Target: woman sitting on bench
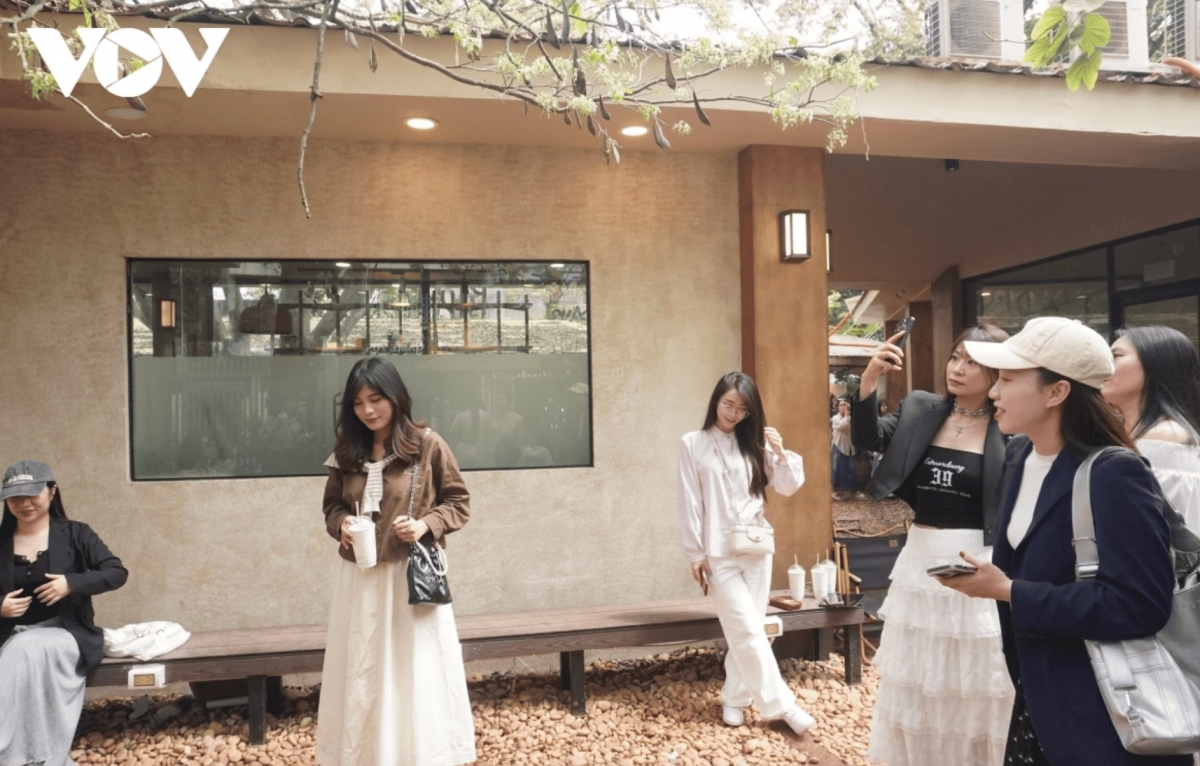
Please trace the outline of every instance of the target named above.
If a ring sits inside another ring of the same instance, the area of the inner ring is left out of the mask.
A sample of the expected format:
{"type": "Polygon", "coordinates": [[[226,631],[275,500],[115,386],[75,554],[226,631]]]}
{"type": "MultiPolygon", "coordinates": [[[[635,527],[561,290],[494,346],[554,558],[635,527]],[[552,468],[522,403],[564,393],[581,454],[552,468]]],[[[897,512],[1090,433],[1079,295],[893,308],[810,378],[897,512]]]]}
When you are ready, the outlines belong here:
{"type": "Polygon", "coordinates": [[[463,527],[469,516],[469,495],[453,454],[440,436],[411,419],[411,399],[395,366],[381,357],[368,357],[353,366],[344,391],[335,451],[326,464],[330,471],[323,501],[327,532],[342,543],[333,577],[333,600],[329,617],[316,742],[316,758],[319,766],[458,766],[476,759],[473,718],[460,645],[451,604],[410,606],[407,573],[410,544],[422,539],[444,545],[445,535],[463,527]],[[374,522],[376,565],[360,569],[356,564],[354,534],[349,530],[357,511],[374,522]],[[416,496],[410,506],[415,461],[419,461],[416,496]]]}
{"type": "Polygon", "coordinates": [[[8,468],[0,485],[0,498],[4,503],[0,532],[0,680],[0,764],[68,766],[70,749],[83,706],[86,676],[103,660],[103,633],[95,625],[90,597],[122,587],[129,573],[87,524],[67,520],[60,492],[50,466],[36,461],[22,461],[8,468]]]}
{"type": "Polygon", "coordinates": [[[763,626],[770,592],[773,554],[764,549],[739,551],[738,529],[748,529],[761,539],[770,529],[764,515],[767,486],[788,497],[796,492],[805,481],[801,456],[784,449],[779,432],[767,427],[759,393],[753,379],[740,372],[731,372],[718,382],[709,403],[703,429],[683,435],[680,450],[679,501],[678,512],[685,552],[690,562],[692,575],[706,595],[711,591],[728,649],[725,660],[726,680],[721,694],[723,723],[735,727],[744,724],[744,708],[754,704],[762,720],[781,719],[799,736],[813,725],[814,719],[796,703],[796,697],[782,677],[763,626]]]}

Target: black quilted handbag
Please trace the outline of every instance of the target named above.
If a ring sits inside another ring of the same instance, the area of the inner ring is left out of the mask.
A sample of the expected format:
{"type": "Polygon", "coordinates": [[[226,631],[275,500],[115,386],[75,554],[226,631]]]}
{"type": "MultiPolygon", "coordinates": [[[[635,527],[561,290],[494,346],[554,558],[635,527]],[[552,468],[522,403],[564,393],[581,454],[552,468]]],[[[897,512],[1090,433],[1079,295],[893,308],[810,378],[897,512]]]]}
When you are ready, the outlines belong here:
{"type": "MultiPolygon", "coordinates": [[[[450,604],[452,600],[447,577],[448,563],[440,545],[435,541],[426,543],[420,540],[410,545],[407,575],[410,605],[421,606],[431,606],[450,604]]],[[[419,484],[420,464],[420,453],[414,462],[407,516],[411,519],[419,484]]]]}

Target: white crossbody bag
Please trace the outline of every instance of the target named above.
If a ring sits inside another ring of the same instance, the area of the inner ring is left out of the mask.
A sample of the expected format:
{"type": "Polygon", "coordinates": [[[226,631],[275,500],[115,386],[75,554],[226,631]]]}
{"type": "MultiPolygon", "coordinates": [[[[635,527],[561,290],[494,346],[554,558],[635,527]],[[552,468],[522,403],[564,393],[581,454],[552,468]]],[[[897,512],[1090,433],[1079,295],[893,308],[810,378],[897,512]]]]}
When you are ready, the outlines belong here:
{"type": "MultiPolygon", "coordinates": [[[[732,527],[731,548],[734,553],[765,555],[775,553],[774,531],[771,527],[753,524],[739,523],[732,527]]],[[[732,475],[719,444],[710,432],[710,435],[723,469],[725,490],[730,507],[736,508],[732,487],[732,475]]],[[[737,517],[741,520],[740,510],[737,517]]]]}

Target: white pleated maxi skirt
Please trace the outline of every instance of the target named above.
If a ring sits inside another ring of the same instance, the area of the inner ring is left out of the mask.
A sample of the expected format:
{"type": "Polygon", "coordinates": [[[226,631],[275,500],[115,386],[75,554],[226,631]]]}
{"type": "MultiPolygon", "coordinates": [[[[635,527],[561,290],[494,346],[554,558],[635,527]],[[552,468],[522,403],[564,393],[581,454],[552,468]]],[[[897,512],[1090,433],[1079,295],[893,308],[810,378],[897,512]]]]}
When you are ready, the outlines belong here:
{"type": "Polygon", "coordinates": [[[981,530],[913,528],[892,570],[890,588],[879,615],[885,620],[880,647],[873,663],[882,677],[877,693],[867,759],[892,766],[1000,766],[1003,760],[1014,696],[1003,655],[997,606],[993,600],[969,598],[944,586],[925,572],[936,565],[960,562],[959,551],[990,561],[991,549],[984,546],[981,530]]]}
{"type": "Polygon", "coordinates": [[[339,559],[335,571],[318,714],[316,756],[319,766],[456,766],[476,761],[473,717],[467,688],[461,648],[451,605],[414,607],[408,604],[406,560],[386,562],[362,571],[354,563],[339,559]]]}

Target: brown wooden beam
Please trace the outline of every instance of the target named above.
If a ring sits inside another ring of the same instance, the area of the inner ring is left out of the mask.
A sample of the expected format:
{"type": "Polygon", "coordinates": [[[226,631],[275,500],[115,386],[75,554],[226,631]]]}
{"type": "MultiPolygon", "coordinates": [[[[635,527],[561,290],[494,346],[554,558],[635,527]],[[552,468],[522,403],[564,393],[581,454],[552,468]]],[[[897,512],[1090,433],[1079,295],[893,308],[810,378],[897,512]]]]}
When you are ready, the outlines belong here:
{"type": "Polygon", "coordinates": [[[830,453],[830,428],[828,406],[827,290],[825,264],[826,205],[824,175],[824,152],[818,149],[754,145],[739,153],[739,200],[742,318],[742,370],[754,377],[761,391],[768,424],[779,430],[787,447],[803,455],[807,482],[792,499],[768,494],[767,517],[777,532],[773,584],[781,588],[786,582],[786,570],[796,555],[807,569],[832,545],[830,453]],[[811,257],[803,261],[781,261],[779,215],[786,210],[808,210],[811,257]]]}

